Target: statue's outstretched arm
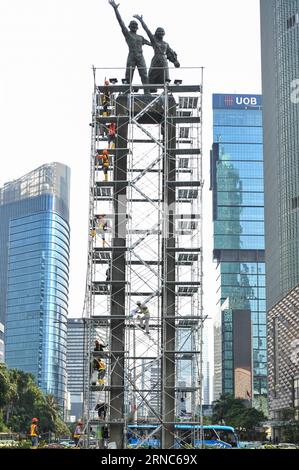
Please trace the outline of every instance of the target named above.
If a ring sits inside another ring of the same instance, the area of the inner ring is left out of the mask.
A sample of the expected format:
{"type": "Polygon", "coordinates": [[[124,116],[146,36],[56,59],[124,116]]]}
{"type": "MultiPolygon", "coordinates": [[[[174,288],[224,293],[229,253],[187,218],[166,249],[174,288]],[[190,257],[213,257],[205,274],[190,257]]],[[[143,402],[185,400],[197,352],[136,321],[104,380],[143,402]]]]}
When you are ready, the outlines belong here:
{"type": "Polygon", "coordinates": [[[166,51],[167,59],[174,64],[176,68],[180,67],[180,64],[177,59],[177,55],[175,51],[174,51],[168,46],[166,51]]]}
{"type": "Polygon", "coordinates": [[[148,35],[148,36],[150,40],[151,44],[146,43],[144,44],[152,45],[154,48],[155,44],[155,40],[154,36],[149,29],[145,23],[142,15],[133,15],[133,17],[140,21],[141,24],[144,29],[148,35]]]}
{"type": "Polygon", "coordinates": [[[113,7],[116,17],[121,27],[122,31],[125,36],[127,36],[128,32],[128,30],[125,25],[118,10],[119,4],[115,4],[117,3],[113,0],[109,0],[109,4],[113,7]]]}

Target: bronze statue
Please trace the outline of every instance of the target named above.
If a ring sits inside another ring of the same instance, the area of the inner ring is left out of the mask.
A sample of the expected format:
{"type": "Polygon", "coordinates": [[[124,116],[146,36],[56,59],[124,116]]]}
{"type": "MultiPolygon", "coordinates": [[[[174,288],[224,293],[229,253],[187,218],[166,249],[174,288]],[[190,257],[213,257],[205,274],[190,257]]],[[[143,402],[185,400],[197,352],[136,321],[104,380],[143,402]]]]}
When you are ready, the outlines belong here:
{"type": "MultiPolygon", "coordinates": [[[[142,36],[137,34],[138,24],[136,21],[132,20],[127,29],[122,19],[118,10],[119,4],[116,4],[114,0],[109,0],[110,5],[112,6],[115,12],[116,17],[121,27],[123,34],[124,35],[129,48],[129,54],[127,59],[125,80],[131,85],[136,65],[143,85],[148,84],[148,80],[147,71],[145,60],[143,56],[142,46],[147,45],[151,46],[151,43],[142,36]]],[[[149,90],[145,90],[145,93],[149,93],[149,90]]]]}
{"type": "Polygon", "coordinates": [[[149,73],[149,84],[163,84],[166,82],[170,82],[168,63],[167,60],[173,63],[175,67],[180,67],[180,64],[177,59],[177,54],[170,48],[168,43],[163,40],[165,33],[164,29],[160,27],[156,29],[154,36],[145,23],[142,16],[138,15],[134,15],[134,18],[138,19],[142,25],[149,37],[155,53],[152,59],[150,68],[149,73]]]}

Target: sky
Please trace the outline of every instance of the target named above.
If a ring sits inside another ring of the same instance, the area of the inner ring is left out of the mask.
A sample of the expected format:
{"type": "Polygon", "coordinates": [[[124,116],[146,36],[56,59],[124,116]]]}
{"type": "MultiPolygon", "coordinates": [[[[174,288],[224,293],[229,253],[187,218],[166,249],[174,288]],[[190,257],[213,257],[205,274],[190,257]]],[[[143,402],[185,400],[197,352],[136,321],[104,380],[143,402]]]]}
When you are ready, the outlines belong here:
{"type": "MultiPolygon", "coordinates": [[[[126,67],[127,46],[108,0],[0,0],[0,151],[1,159],[0,188],[6,182],[16,179],[45,163],[56,161],[66,164],[71,168],[71,253],[70,276],[70,316],[82,316],[85,284],[88,229],[88,186],[89,180],[91,108],[93,87],[92,65],[99,67],[126,67]]],[[[119,10],[127,26],[133,14],[142,14],[151,30],[161,25],[166,31],[165,39],[176,52],[182,67],[204,67],[203,146],[203,177],[205,181],[203,200],[204,313],[212,318],[215,313],[216,286],[215,277],[215,266],[212,261],[212,230],[211,193],[209,189],[209,152],[212,142],[211,93],[261,93],[259,10],[259,0],[186,0],[182,3],[171,0],[120,0],[119,10]]],[[[144,54],[148,66],[152,56],[151,48],[144,47],[144,54]]],[[[196,78],[190,77],[190,84],[197,83],[196,78]]]]}

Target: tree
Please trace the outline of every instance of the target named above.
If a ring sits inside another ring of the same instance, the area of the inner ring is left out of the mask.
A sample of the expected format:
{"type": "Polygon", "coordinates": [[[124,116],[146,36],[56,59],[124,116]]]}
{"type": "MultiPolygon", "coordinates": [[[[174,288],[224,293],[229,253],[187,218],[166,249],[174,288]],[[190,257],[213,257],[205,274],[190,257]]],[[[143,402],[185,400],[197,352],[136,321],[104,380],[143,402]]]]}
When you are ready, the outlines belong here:
{"type": "Polygon", "coordinates": [[[237,429],[242,429],[247,435],[247,436],[255,432],[257,427],[259,427],[260,423],[266,419],[266,418],[262,412],[254,408],[248,406],[248,402],[239,398],[235,398],[231,395],[225,394],[213,403],[213,419],[216,423],[229,425],[234,427],[237,429]]]}
{"type": "Polygon", "coordinates": [[[2,411],[2,415],[6,423],[8,422],[11,411],[14,403],[18,398],[17,384],[15,382],[11,377],[10,371],[8,371],[4,364],[0,364],[0,408],[2,411]]]}
{"type": "Polygon", "coordinates": [[[9,370],[10,380],[16,388],[17,394],[9,401],[10,411],[9,417],[6,422],[13,431],[20,432],[28,432],[28,427],[32,418],[36,413],[36,405],[43,398],[43,393],[36,384],[33,374],[28,373],[15,369],[9,370]]]}
{"type": "Polygon", "coordinates": [[[296,413],[295,412],[295,408],[289,407],[291,408],[286,408],[281,410],[280,413],[281,420],[285,422],[281,429],[281,440],[285,442],[295,443],[299,443],[299,425],[295,418],[296,413]]]}
{"type": "Polygon", "coordinates": [[[60,407],[55,398],[52,394],[48,394],[43,397],[45,404],[46,409],[51,417],[51,418],[54,423],[56,419],[59,415],[60,411],[60,407]]]}
{"type": "Polygon", "coordinates": [[[15,369],[7,369],[4,364],[0,364],[0,430],[6,431],[10,430],[14,432],[28,433],[29,426],[33,417],[39,418],[39,426],[41,433],[47,435],[50,431],[58,435],[69,435],[68,428],[59,416],[60,412],[60,407],[53,395],[44,395],[35,382],[33,374],[28,373],[15,369]]]}

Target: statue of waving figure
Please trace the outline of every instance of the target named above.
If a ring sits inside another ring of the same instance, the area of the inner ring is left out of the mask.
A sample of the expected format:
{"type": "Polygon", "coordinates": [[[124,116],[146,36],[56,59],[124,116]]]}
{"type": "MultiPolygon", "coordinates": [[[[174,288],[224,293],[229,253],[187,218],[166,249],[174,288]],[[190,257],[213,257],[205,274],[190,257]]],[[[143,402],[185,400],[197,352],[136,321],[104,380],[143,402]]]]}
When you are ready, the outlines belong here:
{"type": "Polygon", "coordinates": [[[163,40],[165,33],[164,29],[160,27],[157,28],[154,35],[152,33],[144,21],[142,15],[133,15],[139,21],[146,32],[154,49],[154,56],[152,59],[150,68],[149,73],[149,84],[163,84],[166,82],[170,82],[168,63],[168,60],[173,63],[175,67],[180,67],[180,63],[178,61],[176,52],[171,49],[168,43],[163,40]]]}
{"type": "MultiPolygon", "coordinates": [[[[117,19],[129,48],[129,52],[127,60],[126,69],[126,74],[125,76],[127,83],[132,83],[133,76],[135,68],[137,67],[141,80],[144,85],[148,83],[147,70],[142,48],[143,45],[147,45],[151,46],[151,43],[142,36],[137,34],[138,26],[137,21],[132,20],[127,28],[124,23],[122,19],[118,10],[119,4],[116,4],[114,0],[109,0],[109,4],[113,7],[117,19]]],[[[146,94],[149,90],[144,90],[146,94]]]]}

